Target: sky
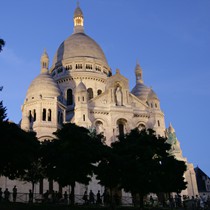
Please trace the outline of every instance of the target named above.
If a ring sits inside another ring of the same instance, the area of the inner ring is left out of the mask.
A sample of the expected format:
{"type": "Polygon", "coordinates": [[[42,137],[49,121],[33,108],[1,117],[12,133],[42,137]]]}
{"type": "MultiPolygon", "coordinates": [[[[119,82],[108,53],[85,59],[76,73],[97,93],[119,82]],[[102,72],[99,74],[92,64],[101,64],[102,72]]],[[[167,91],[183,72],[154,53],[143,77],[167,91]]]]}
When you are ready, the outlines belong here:
{"type": "MultiPolygon", "coordinates": [[[[171,122],[176,132],[177,137],[180,142],[184,157],[195,166],[199,166],[210,177],[210,139],[209,135],[210,127],[210,26],[210,0],[80,0],[80,6],[83,12],[85,20],[85,32],[97,42],[103,50],[113,73],[119,68],[122,75],[129,79],[130,90],[135,86],[135,76],[134,71],[136,62],[139,62],[143,70],[143,80],[146,85],[153,88],[160,100],[162,110],[165,114],[166,127],[171,122]]],[[[40,58],[45,48],[48,53],[51,65],[55,53],[62,41],[73,33],[73,14],[76,7],[76,0],[21,0],[17,1],[11,0],[1,0],[0,25],[0,37],[6,41],[6,45],[0,55],[0,86],[4,87],[0,97],[7,109],[8,118],[17,123],[21,120],[21,108],[28,88],[31,82],[40,73],[40,58]]]]}

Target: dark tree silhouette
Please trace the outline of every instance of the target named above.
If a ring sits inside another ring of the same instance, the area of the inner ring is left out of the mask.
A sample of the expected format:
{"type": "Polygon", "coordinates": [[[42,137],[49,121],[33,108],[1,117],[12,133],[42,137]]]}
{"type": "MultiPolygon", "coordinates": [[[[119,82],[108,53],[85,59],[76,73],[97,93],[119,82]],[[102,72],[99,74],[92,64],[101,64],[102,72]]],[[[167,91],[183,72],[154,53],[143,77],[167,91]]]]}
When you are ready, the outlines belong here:
{"type": "Polygon", "coordinates": [[[149,129],[140,131],[136,128],[124,136],[120,136],[118,141],[114,142],[111,146],[111,151],[108,157],[105,157],[99,164],[97,174],[97,178],[100,179],[100,183],[109,187],[117,187],[131,193],[133,196],[138,194],[140,198],[140,206],[143,207],[143,196],[151,192],[157,193],[162,192],[176,192],[186,188],[186,184],[184,181],[183,174],[186,169],[185,162],[176,160],[173,156],[170,156],[169,152],[171,145],[166,142],[166,138],[161,137],[156,135],[154,130],[149,129]]]}
{"type": "Polygon", "coordinates": [[[31,182],[32,186],[32,191],[34,194],[34,188],[35,184],[42,180],[46,177],[46,173],[45,169],[42,165],[41,160],[41,155],[37,147],[37,154],[38,155],[34,156],[33,162],[31,162],[30,167],[26,170],[24,175],[21,178],[21,180],[29,182],[31,182]]]}
{"type": "Polygon", "coordinates": [[[6,108],[3,105],[3,100],[0,103],[0,174],[7,177],[11,179],[22,178],[25,174],[31,167],[31,164],[37,155],[39,144],[38,140],[36,138],[35,133],[29,133],[22,130],[19,126],[14,123],[7,120],[6,108]]]}
{"type": "MultiPolygon", "coordinates": [[[[3,101],[0,101],[0,123],[3,123],[1,122],[6,121],[7,114],[6,113],[6,107],[3,106],[3,101]]],[[[0,87],[0,91],[2,91],[3,87],[0,87]]]]}
{"type": "MultiPolygon", "coordinates": [[[[110,198],[112,199],[114,194],[114,192],[119,186],[121,178],[122,167],[121,166],[123,161],[122,157],[115,153],[111,147],[105,146],[102,153],[102,158],[95,170],[96,177],[99,181],[99,183],[107,189],[110,193],[110,198]]],[[[111,200],[110,200],[111,203],[113,201],[111,200]]]]}
{"type": "Polygon", "coordinates": [[[5,41],[4,40],[0,38],[0,53],[5,45],[5,41]]]}
{"type": "Polygon", "coordinates": [[[35,133],[29,133],[22,130],[19,126],[14,123],[6,121],[1,123],[0,128],[0,174],[9,178],[12,179],[20,178],[25,175],[25,172],[30,168],[35,156],[36,156],[37,150],[39,143],[34,134],[35,133]]]}
{"type": "Polygon", "coordinates": [[[74,124],[69,123],[64,125],[62,129],[57,131],[54,135],[58,138],[50,142],[45,142],[45,146],[43,154],[43,164],[47,169],[47,175],[49,179],[57,181],[61,186],[71,186],[71,193],[70,197],[71,201],[71,204],[74,204],[74,191],[76,182],[87,185],[91,179],[92,174],[95,167],[94,163],[96,163],[99,159],[99,152],[96,148],[100,145],[102,145],[100,137],[90,133],[90,131],[84,127],[80,127],[74,124]]]}

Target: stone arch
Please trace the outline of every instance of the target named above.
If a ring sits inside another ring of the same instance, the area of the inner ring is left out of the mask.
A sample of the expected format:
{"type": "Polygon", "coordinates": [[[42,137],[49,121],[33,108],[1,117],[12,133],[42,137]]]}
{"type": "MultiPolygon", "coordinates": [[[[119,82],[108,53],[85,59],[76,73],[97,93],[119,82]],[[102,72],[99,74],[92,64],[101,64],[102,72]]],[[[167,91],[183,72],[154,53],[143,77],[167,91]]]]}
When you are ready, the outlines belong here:
{"type": "Polygon", "coordinates": [[[127,120],[123,118],[121,118],[117,120],[116,122],[117,130],[117,134],[116,132],[117,136],[125,135],[127,132],[127,120]]]}
{"type": "Polygon", "coordinates": [[[102,90],[100,89],[97,90],[97,95],[98,95],[102,94],[102,90]]]}
{"type": "Polygon", "coordinates": [[[92,88],[88,88],[87,90],[88,96],[88,100],[92,99],[93,97],[93,89],[92,88]]]}
{"type": "Polygon", "coordinates": [[[66,90],[66,100],[67,106],[70,105],[74,104],[73,103],[73,92],[71,88],[70,88],[66,90]]]}
{"type": "Polygon", "coordinates": [[[146,126],[144,122],[139,122],[136,127],[141,131],[142,130],[146,129],[146,126]]]}
{"type": "Polygon", "coordinates": [[[104,134],[104,125],[102,121],[100,120],[96,120],[94,124],[95,130],[96,128],[96,133],[99,134],[105,135],[104,134]]]}

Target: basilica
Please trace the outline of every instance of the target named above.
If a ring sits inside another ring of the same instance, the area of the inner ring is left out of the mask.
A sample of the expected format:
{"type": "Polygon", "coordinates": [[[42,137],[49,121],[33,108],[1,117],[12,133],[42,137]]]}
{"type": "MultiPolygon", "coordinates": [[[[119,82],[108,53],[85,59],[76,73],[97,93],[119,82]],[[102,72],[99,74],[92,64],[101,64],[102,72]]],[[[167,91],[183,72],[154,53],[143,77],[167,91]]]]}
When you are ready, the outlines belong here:
{"type": "MultiPolygon", "coordinates": [[[[41,66],[39,75],[32,81],[27,91],[25,99],[21,108],[22,112],[21,128],[27,131],[31,130],[36,132],[39,140],[42,141],[46,139],[50,140],[54,138],[53,134],[57,129],[61,128],[63,123],[71,122],[90,129],[95,128],[98,133],[103,133],[107,146],[116,140],[119,134],[124,134],[137,127],[142,128],[152,128],[159,135],[168,137],[168,141],[172,144],[172,153],[180,160],[184,160],[187,165],[187,170],[184,176],[188,183],[188,187],[182,194],[193,196],[198,195],[196,180],[193,165],[187,162],[187,159],[182,156],[180,145],[172,125],[166,128],[164,114],[160,106],[160,101],[153,89],[145,85],[143,79],[143,72],[139,63],[137,63],[132,75],[136,77],[136,83],[130,92],[128,79],[122,75],[119,69],[113,72],[110,67],[104,53],[99,44],[86,34],[84,30],[84,16],[79,4],[74,12],[73,20],[74,24],[73,33],[61,43],[54,55],[52,66],[49,68],[49,59],[46,49],[41,57],[41,66]]],[[[98,186],[93,179],[91,188],[96,191],[98,186]]],[[[76,193],[83,194],[84,188],[78,188],[76,193]]],[[[47,189],[47,183],[43,188],[47,189]]]]}

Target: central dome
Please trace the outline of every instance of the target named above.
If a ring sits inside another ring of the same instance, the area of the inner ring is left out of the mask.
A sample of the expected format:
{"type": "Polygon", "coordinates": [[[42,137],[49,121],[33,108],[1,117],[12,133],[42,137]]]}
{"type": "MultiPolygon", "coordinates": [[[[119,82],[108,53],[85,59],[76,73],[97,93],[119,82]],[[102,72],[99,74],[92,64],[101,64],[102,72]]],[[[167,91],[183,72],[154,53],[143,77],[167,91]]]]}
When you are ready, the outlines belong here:
{"type": "Polygon", "coordinates": [[[108,65],[107,62],[106,58],[101,48],[94,40],[84,33],[74,33],[65,40],[59,47],[54,57],[53,64],[54,65],[56,65],[56,63],[59,63],[64,60],[68,59],[77,58],[75,59],[82,58],[91,58],[100,61],[104,63],[104,65],[108,65]]]}

